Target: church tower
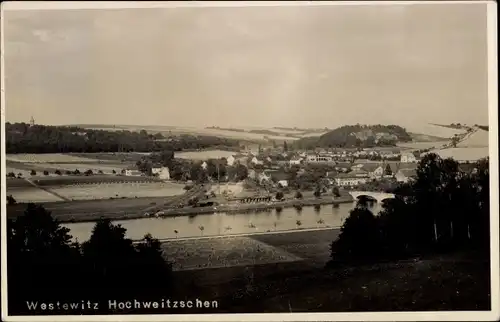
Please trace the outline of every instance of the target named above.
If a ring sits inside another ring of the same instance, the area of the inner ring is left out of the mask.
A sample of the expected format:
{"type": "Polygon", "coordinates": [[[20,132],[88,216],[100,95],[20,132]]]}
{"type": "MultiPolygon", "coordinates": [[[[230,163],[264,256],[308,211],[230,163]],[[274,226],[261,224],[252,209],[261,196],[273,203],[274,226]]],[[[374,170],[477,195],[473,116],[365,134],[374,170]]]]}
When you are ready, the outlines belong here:
{"type": "Polygon", "coordinates": [[[31,115],[30,122],[30,127],[35,125],[35,121],[33,117],[31,115]]]}

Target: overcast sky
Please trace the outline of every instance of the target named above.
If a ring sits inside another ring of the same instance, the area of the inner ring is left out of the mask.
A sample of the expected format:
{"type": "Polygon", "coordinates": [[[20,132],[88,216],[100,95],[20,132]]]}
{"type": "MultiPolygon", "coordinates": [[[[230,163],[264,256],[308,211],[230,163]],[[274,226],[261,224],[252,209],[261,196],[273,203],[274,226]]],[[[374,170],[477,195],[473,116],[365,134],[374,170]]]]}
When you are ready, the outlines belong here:
{"type": "Polygon", "coordinates": [[[329,127],[359,123],[394,123],[402,125],[420,123],[487,123],[487,40],[485,4],[445,4],[437,5],[199,8],[27,11],[8,11],[4,13],[5,33],[6,121],[28,121],[32,115],[39,124],[118,124],[208,126],[276,126],[329,127]]]}

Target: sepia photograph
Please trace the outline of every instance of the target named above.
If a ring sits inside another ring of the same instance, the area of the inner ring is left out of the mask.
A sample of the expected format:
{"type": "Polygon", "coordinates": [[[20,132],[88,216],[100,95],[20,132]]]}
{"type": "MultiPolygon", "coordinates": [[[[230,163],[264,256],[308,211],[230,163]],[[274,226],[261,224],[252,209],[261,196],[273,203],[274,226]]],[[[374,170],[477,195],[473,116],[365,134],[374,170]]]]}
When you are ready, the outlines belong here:
{"type": "Polygon", "coordinates": [[[208,321],[461,320],[492,321],[499,318],[498,111],[496,1],[448,2],[300,2],[189,1],[181,2],[84,2],[2,1],[1,31],[2,75],[1,187],[2,201],[2,319],[8,321],[105,321],[113,317],[125,321],[208,321]]]}

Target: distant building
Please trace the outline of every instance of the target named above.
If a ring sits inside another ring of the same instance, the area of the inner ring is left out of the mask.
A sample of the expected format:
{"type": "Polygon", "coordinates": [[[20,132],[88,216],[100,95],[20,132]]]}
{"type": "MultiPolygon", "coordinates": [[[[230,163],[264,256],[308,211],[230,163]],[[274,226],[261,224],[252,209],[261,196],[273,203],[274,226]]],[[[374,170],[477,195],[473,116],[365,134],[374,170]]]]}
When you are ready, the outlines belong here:
{"type": "Polygon", "coordinates": [[[296,158],[292,158],[289,162],[289,163],[291,166],[294,165],[298,165],[302,164],[303,160],[303,158],[299,157],[294,157],[296,158]]]}
{"type": "Polygon", "coordinates": [[[226,159],[228,167],[229,166],[233,166],[236,160],[234,156],[232,155],[230,156],[226,159]]]}
{"type": "Polygon", "coordinates": [[[207,169],[208,165],[206,161],[203,161],[201,165],[202,169],[205,170],[207,169]]]}
{"type": "Polygon", "coordinates": [[[125,175],[128,176],[141,176],[144,174],[135,167],[130,167],[125,169],[125,175]]]}
{"type": "Polygon", "coordinates": [[[264,160],[261,160],[263,159],[256,157],[258,156],[254,156],[251,160],[250,162],[255,165],[262,165],[264,164],[264,160]]]}
{"type": "Polygon", "coordinates": [[[33,117],[31,115],[29,126],[30,124],[30,127],[35,125],[35,121],[33,117]]]}
{"type": "Polygon", "coordinates": [[[281,171],[274,171],[270,173],[270,175],[271,179],[277,184],[283,187],[288,187],[290,176],[288,173],[281,171]]]}
{"type": "Polygon", "coordinates": [[[152,174],[158,176],[160,179],[165,180],[170,180],[170,175],[169,168],[167,167],[153,167],[152,170],[152,174]]]}
{"type": "Polygon", "coordinates": [[[364,163],[361,169],[369,173],[369,176],[373,179],[378,179],[383,177],[385,170],[385,168],[383,164],[377,163],[366,163],[365,165],[364,163]]]}
{"type": "Polygon", "coordinates": [[[414,179],[416,175],[416,170],[414,169],[401,169],[396,173],[395,177],[397,182],[401,182],[405,183],[410,181],[414,179]]]}
{"type": "Polygon", "coordinates": [[[306,161],[307,163],[318,164],[335,164],[334,158],[330,156],[314,155],[309,155],[306,157],[306,161]]]}
{"type": "Polygon", "coordinates": [[[344,186],[342,187],[349,186],[355,186],[369,182],[369,178],[366,174],[365,176],[355,175],[357,174],[352,172],[346,174],[342,173],[338,174],[336,178],[335,179],[336,184],[339,186],[344,186]]]}
{"type": "Polygon", "coordinates": [[[417,162],[417,159],[413,153],[405,153],[401,155],[401,162],[404,163],[413,163],[417,162]]]}

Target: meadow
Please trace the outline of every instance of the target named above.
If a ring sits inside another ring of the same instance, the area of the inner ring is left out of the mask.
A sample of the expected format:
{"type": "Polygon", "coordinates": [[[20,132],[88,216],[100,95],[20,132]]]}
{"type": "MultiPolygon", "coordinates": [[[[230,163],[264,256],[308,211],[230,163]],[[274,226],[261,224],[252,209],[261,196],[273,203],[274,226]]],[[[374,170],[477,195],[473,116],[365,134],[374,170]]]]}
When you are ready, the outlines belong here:
{"type": "Polygon", "coordinates": [[[167,197],[182,194],[184,185],[172,183],[130,183],[126,184],[122,183],[105,183],[107,184],[71,185],[51,187],[50,190],[70,200],[89,200],[98,199],[121,198],[161,197],[167,197]]]}
{"type": "Polygon", "coordinates": [[[457,134],[461,134],[465,133],[465,130],[458,129],[454,129],[437,125],[427,124],[411,124],[404,127],[409,132],[443,138],[450,138],[457,134]]]}
{"type": "Polygon", "coordinates": [[[223,158],[227,158],[230,156],[235,154],[235,152],[219,150],[207,150],[205,151],[199,151],[183,152],[179,152],[175,153],[175,157],[178,158],[196,160],[218,159],[223,158]]]}
{"type": "Polygon", "coordinates": [[[7,195],[12,195],[18,203],[27,203],[31,202],[35,203],[50,202],[54,202],[63,201],[63,199],[58,197],[57,196],[46,191],[32,186],[25,187],[7,187],[7,195]]]}
{"type": "Polygon", "coordinates": [[[477,129],[476,131],[457,144],[457,148],[471,148],[484,147],[488,147],[489,137],[489,132],[481,129],[477,129]]]}
{"type": "Polygon", "coordinates": [[[9,161],[24,163],[90,163],[97,163],[99,160],[94,159],[76,156],[68,154],[54,153],[49,153],[45,154],[6,154],[6,160],[9,161]]]}
{"type": "Polygon", "coordinates": [[[436,150],[432,150],[429,152],[438,154],[442,158],[452,158],[458,161],[475,161],[489,156],[489,147],[474,147],[460,148],[456,148],[452,148],[436,150]]]}

